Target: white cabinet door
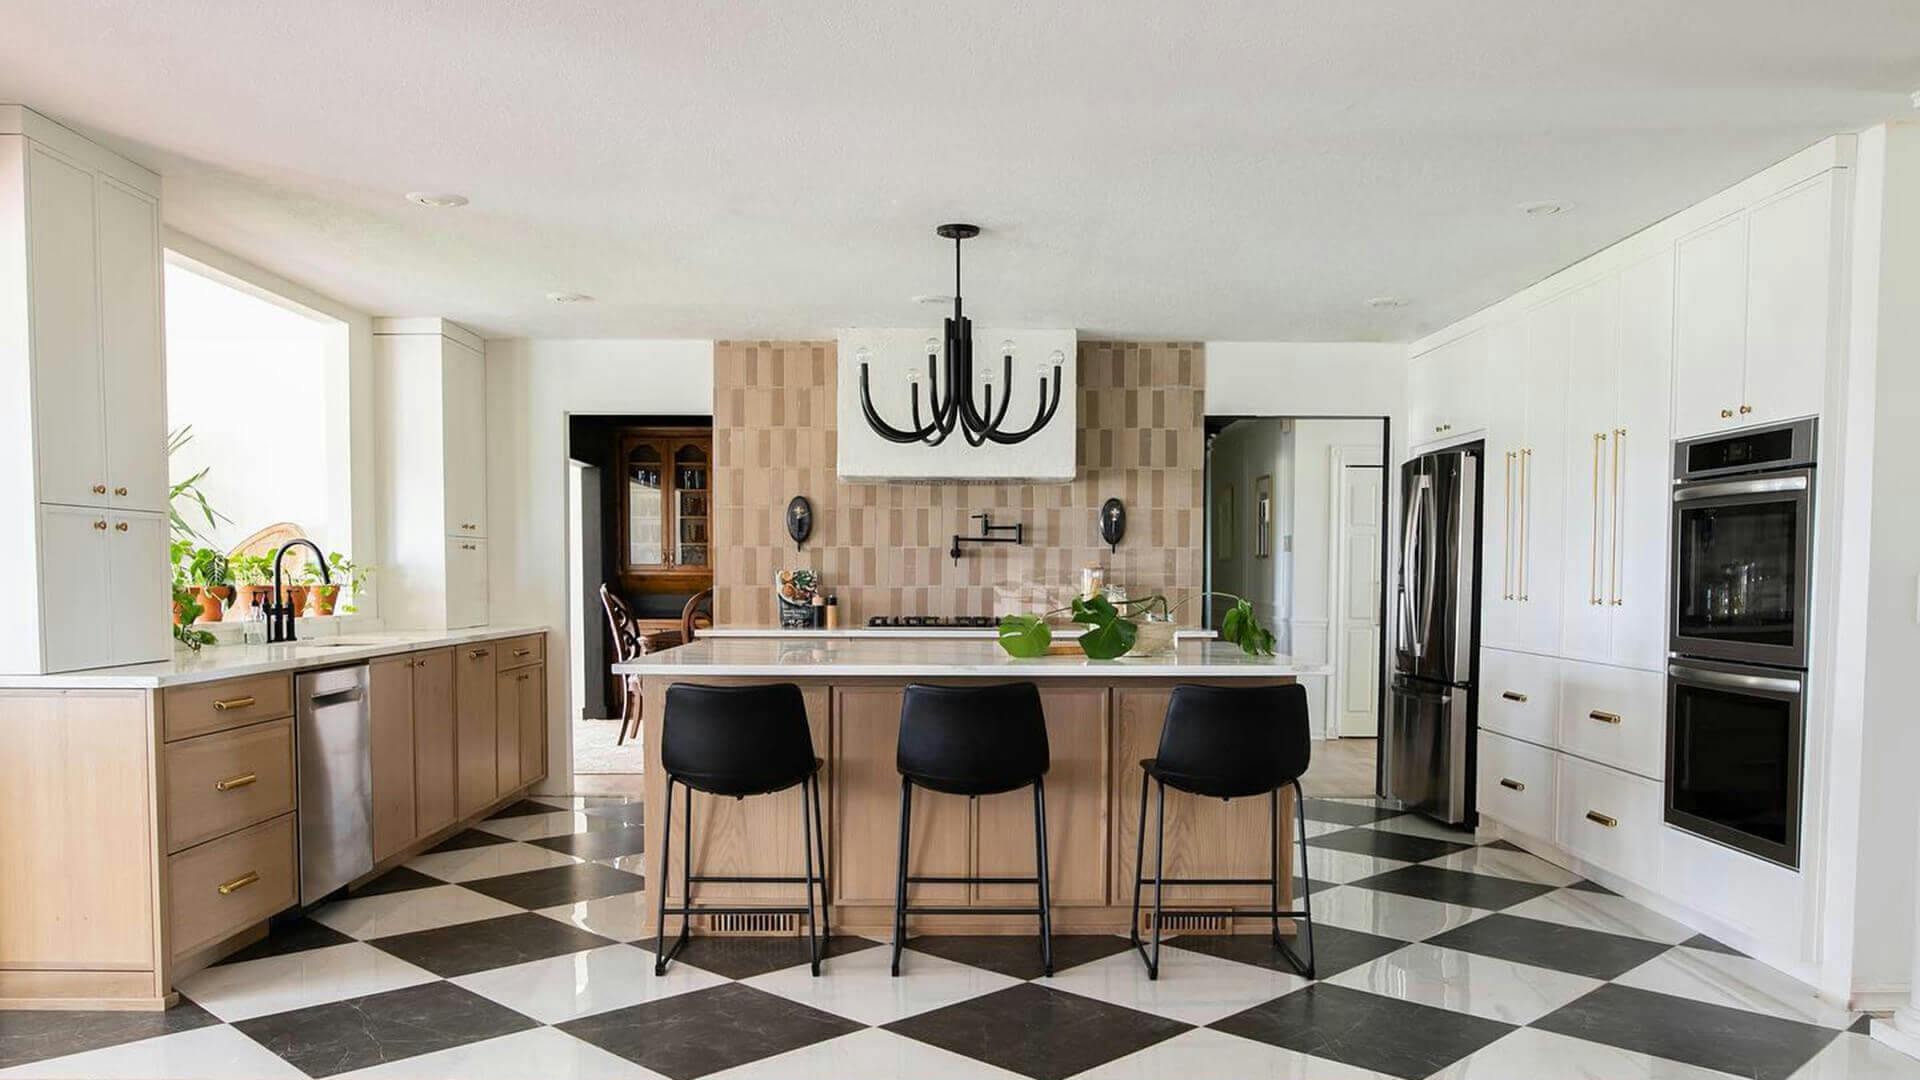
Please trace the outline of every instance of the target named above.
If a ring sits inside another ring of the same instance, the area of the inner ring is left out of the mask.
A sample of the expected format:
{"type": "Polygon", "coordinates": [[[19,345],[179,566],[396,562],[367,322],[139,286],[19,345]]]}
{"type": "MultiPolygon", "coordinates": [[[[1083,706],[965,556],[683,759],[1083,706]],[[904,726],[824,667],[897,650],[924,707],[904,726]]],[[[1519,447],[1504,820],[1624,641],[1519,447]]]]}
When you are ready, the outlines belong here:
{"type": "Polygon", "coordinates": [[[1557,742],[1561,750],[1657,781],[1665,772],[1666,703],[1664,673],[1622,668],[1618,666],[1561,661],[1559,674],[1561,698],[1557,742]]]}
{"type": "Polygon", "coordinates": [[[106,622],[119,616],[113,608],[108,559],[109,525],[104,511],[96,508],[44,505],[40,509],[40,597],[44,671],[57,672],[104,666],[113,662],[108,634],[103,630],[106,622]]]}
{"type": "Polygon", "coordinates": [[[1560,706],[1559,661],[1551,657],[1486,648],[1481,649],[1479,722],[1482,727],[1548,747],[1557,745],[1558,731],[1556,722],[1560,706]]]}
{"type": "Polygon", "coordinates": [[[1553,751],[1483,730],[1479,735],[1478,788],[1478,810],[1484,818],[1537,838],[1550,840],[1554,836],[1556,755],[1553,751]]]}
{"type": "Polygon", "coordinates": [[[444,433],[447,533],[452,536],[485,537],[485,472],[486,434],[484,361],[481,355],[464,346],[443,339],[441,346],[444,360],[443,377],[444,433]]]}
{"type": "Polygon", "coordinates": [[[107,579],[112,595],[111,609],[98,613],[105,624],[112,664],[146,663],[166,659],[172,651],[170,570],[166,560],[168,535],[167,518],[161,514],[141,513],[135,514],[115,513],[109,518],[107,579]]]}
{"type": "Polygon", "coordinates": [[[1744,392],[1735,411],[1741,424],[1779,421],[1819,413],[1822,399],[1826,356],[1829,352],[1834,230],[1831,174],[1823,174],[1752,209],[1748,222],[1744,392]]]}
{"type": "Polygon", "coordinates": [[[1742,212],[1679,241],[1676,248],[1674,320],[1675,435],[1684,438],[1713,432],[1738,424],[1747,348],[1748,218],[1742,212]]]}
{"type": "Polygon", "coordinates": [[[1520,463],[1521,512],[1517,526],[1523,536],[1519,548],[1520,619],[1518,648],[1550,655],[1558,651],[1560,632],[1560,597],[1565,517],[1565,492],[1562,442],[1565,419],[1565,382],[1570,345],[1571,303],[1563,296],[1534,309],[1525,316],[1529,357],[1525,387],[1526,440],[1520,463]]]}
{"type": "Polygon", "coordinates": [[[1562,655],[1599,661],[1608,660],[1611,646],[1611,607],[1606,590],[1610,568],[1611,507],[1619,301],[1619,279],[1610,276],[1569,295],[1569,356],[1563,439],[1565,502],[1561,599],[1562,655]]]}
{"type": "Polygon", "coordinates": [[[1435,350],[1410,360],[1408,372],[1408,430],[1407,443],[1410,447],[1417,447],[1440,439],[1441,423],[1439,416],[1443,404],[1441,400],[1441,369],[1445,366],[1440,350],[1435,350]]]}
{"type": "Polygon", "coordinates": [[[1573,854],[1644,887],[1657,890],[1661,851],[1663,791],[1659,783],[1562,753],[1556,783],[1558,844],[1573,854]]]}
{"type": "Polygon", "coordinates": [[[1525,374],[1527,363],[1526,327],[1520,319],[1512,319],[1488,329],[1487,384],[1482,563],[1482,644],[1497,648],[1518,648],[1520,632],[1517,559],[1520,458],[1525,439],[1525,374]]]}
{"type": "Polygon", "coordinates": [[[157,203],[147,196],[103,177],[97,185],[99,300],[107,481],[111,489],[110,505],[117,510],[165,512],[168,500],[165,403],[166,399],[161,290],[161,249],[157,203]]]}
{"type": "Polygon", "coordinates": [[[446,542],[446,624],[450,629],[484,625],[488,618],[488,590],[486,544],[484,540],[449,537],[446,542]]]}
{"type": "Polygon", "coordinates": [[[1451,440],[1484,429],[1487,421],[1486,402],[1487,370],[1489,341],[1486,331],[1476,331],[1447,346],[1441,377],[1442,414],[1439,418],[1442,428],[1441,438],[1451,440]]]}
{"type": "Polygon", "coordinates": [[[1616,460],[1607,594],[1613,613],[1611,656],[1614,663],[1646,670],[1663,671],[1667,651],[1666,614],[1669,545],[1671,473],[1670,425],[1673,323],[1673,257],[1670,251],[1627,268],[1620,277],[1620,330],[1617,357],[1616,426],[1611,450],[1616,460]]]}
{"type": "Polygon", "coordinates": [[[95,184],[93,174],[29,142],[28,156],[28,220],[37,469],[40,501],[72,505],[100,505],[109,502],[104,438],[95,249],[95,184]]]}

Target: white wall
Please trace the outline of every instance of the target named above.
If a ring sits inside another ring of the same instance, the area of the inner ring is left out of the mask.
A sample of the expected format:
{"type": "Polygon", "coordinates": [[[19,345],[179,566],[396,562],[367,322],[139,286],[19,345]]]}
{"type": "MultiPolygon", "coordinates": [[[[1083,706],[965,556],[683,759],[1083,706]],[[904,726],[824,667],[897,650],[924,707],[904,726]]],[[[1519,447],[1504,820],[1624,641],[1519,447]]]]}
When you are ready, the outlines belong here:
{"type": "MultiPolygon", "coordinates": [[[[572,414],[711,414],[713,342],[696,340],[516,340],[488,341],[486,350],[489,450],[487,459],[491,620],[496,623],[534,623],[550,627],[550,656],[570,656],[567,526],[568,519],[568,416],[572,414]]],[[[572,790],[571,723],[549,724],[549,775],[541,790],[562,793],[572,790]]],[[[574,715],[568,678],[548,678],[549,716],[563,719],[574,715]]]]}
{"type": "MultiPolygon", "coordinates": [[[[376,437],[373,406],[372,323],[370,315],[178,231],[167,228],[162,239],[171,261],[187,260],[197,272],[338,323],[345,332],[329,334],[323,342],[324,385],[328,398],[324,422],[312,437],[324,440],[336,480],[343,460],[348,479],[344,485],[332,481],[326,515],[337,536],[344,528],[345,542],[334,545],[350,554],[378,551],[376,437]]],[[[368,596],[358,599],[358,619],[378,617],[378,573],[369,581],[368,596]]],[[[270,423],[262,425],[261,439],[285,437],[285,430],[270,423]]]]}
{"type": "MultiPolygon", "coordinates": [[[[1331,468],[1335,448],[1371,448],[1379,462],[1383,435],[1381,422],[1372,420],[1304,419],[1293,424],[1291,464],[1293,471],[1292,490],[1293,582],[1290,617],[1293,631],[1293,656],[1309,663],[1331,661],[1330,623],[1335,584],[1331,579],[1331,556],[1335,525],[1331,468]]],[[[1316,725],[1332,724],[1330,695],[1316,719],[1316,725]]]]}

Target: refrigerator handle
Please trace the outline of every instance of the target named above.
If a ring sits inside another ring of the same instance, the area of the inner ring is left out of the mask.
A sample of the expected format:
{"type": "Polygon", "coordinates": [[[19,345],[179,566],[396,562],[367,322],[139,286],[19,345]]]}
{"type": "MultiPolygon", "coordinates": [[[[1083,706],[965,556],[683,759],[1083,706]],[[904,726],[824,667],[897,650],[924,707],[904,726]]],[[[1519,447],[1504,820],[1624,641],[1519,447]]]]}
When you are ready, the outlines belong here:
{"type": "Polygon", "coordinates": [[[1416,578],[1419,565],[1416,544],[1419,538],[1418,524],[1420,508],[1425,495],[1424,483],[1415,483],[1412,501],[1405,511],[1405,527],[1403,532],[1401,581],[1399,587],[1400,600],[1399,605],[1402,628],[1402,640],[1412,651],[1417,660],[1421,654],[1421,645],[1413,619],[1412,600],[1417,583],[1409,579],[1416,578]]]}

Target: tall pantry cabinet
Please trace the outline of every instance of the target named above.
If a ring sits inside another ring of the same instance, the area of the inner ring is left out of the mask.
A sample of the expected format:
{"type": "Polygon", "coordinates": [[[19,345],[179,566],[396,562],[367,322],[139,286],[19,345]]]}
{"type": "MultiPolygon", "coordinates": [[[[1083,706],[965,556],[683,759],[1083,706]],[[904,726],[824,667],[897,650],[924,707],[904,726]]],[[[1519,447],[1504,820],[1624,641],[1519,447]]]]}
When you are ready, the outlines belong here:
{"type": "Polygon", "coordinates": [[[167,550],[167,474],[159,178],[22,106],[0,106],[0,564],[19,569],[11,612],[0,624],[0,673],[48,673],[165,659],[171,652],[167,550]]]}

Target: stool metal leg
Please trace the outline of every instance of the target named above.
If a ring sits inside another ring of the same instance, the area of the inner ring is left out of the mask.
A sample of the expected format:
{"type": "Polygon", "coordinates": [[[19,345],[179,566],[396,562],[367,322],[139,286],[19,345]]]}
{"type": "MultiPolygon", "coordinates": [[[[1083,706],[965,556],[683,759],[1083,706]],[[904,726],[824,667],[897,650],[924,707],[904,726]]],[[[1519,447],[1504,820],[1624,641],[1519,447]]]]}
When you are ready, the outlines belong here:
{"type": "Polygon", "coordinates": [[[900,973],[901,956],[906,930],[905,912],[908,869],[912,781],[903,776],[900,815],[900,833],[896,881],[896,898],[891,966],[891,974],[897,977],[900,973]]]}
{"type": "Polygon", "coordinates": [[[817,772],[808,780],[812,786],[814,834],[819,857],[819,885],[824,946],[823,953],[831,945],[831,919],[828,900],[829,890],[829,878],[820,786],[817,772]]]}
{"type": "Polygon", "coordinates": [[[1138,927],[1142,896],[1142,884],[1144,880],[1144,843],[1146,832],[1146,813],[1150,778],[1143,768],[1139,812],[1137,818],[1137,834],[1136,859],[1133,865],[1134,888],[1129,930],[1130,943],[1138,949],[1143,949],[1138,927]]]}
{"type": "Polygon", "coordinates": [[[1307,862],[1308,852],[1304,808],[1304,791],[1297,778],[1292,784],[1296,798],[1296,817],[1300,849],[1302,890],[1300,916],[1306,922],[1307,958],[1303,963],[1293,948],[1278,938],[1276,925],[1276,944],[1299,974],[1309,979],[1316,979],[1317,951],[1314,946],[1314,922],[1311,911],[1311,877],[1307,862]]]}
{"type": "Polygon", "coordinates": [[[1035,779],[1034,790],[1037,877],[1039,909],[1039,920],[1044,974],[1050,976],[1054,973],[1053,954],[1051,935],[1049,864],[1047,840],[1044,779],[1035,779]]]}
{"type": "Polygon", "coordinates": [[[802,824],[803,836],[806,914],[810,955],[810,974],[817,978],[821,972],[821,944],[818,934],[819,926],[814,907],[814,839],[812,833],[812,800],[809,796],[811,784],[803,781],[799,786],[802,805],[802,824]]]}
{"type": "Polygon", "coordinates": [[[1157,980],[1160,963],[1160,948],[1164,879],[1164,856],[1165,836],[1164,831],[1165,783],[1158,783],[1156,809],[1156,850],[1155,889],[1153,919],[1151,931],[1152,947],[1151,959],[1148,965],[1150,981],[1157,980]]]}
{"type": "MultiPolygon", "coordinates": [[[[665,943],[666,896],[669,885],[669,861],[672,829],[674,778],[669,774],[666,786],[666,805],[662,836],[662,850],[660,854],[660,869],[656,878],[657,900],[656,957],[654,972],[657,977],[664,974],[669,958],[665,943]]],[[[683,915],[683,933],[686,919],[683,915]]]]}
{"type": "Polygon", "coordinates": [[[1280,885],[1280,865],[1281,833],[1278,813],[1280,789],[1276,788],[1270,795],[1270,812],[1271,860],[1270,864],[1271,884],[1270,896],[1271,936],[1276,946],[1282,943],[1279,929],[1280,909],[1279,901],[1280,885]]]}

